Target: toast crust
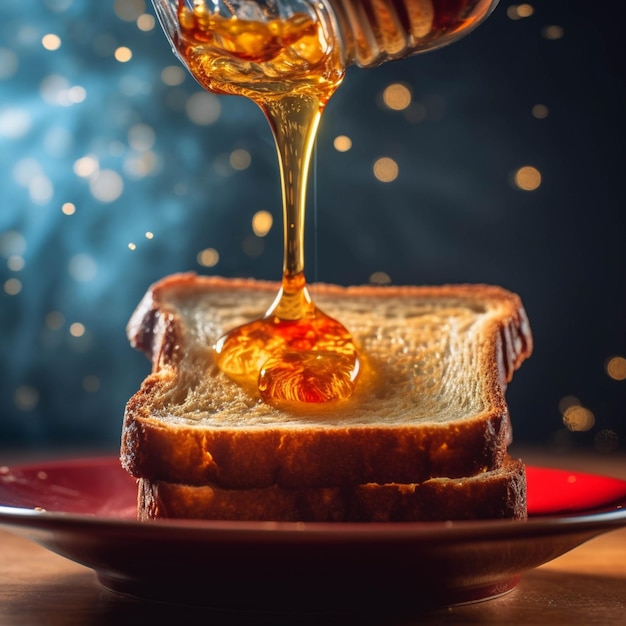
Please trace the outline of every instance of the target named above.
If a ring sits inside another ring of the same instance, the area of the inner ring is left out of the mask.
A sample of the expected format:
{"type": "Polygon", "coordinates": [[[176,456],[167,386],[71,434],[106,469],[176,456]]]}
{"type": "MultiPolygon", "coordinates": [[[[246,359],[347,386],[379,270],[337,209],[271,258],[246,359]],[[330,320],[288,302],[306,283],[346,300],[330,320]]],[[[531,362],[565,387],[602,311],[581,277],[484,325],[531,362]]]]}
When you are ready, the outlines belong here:
{"type": "Polygon", "coordinates": [[[276,486],[257,489],[229,490],[214,486],[197,487],[143,479],[138,480],[138,518],[143,521],[168,518],[186,518],[241,521],[396,522],[493,519],[524,519],[526,515],[526,483],[524,466],[520,460],[507,459],[501,469],[483,473],[462,479],[431,479],[420,484],[373,484],[359,485],[349,488],[304,488],[284,489],[276,486]]]}
{"type": "MultiPolygon", "coordinates": [[[[309,414],[272,409],[265,420],[248,424],[241,414],[258,412],[258,404],[222,375],[211,370],[212,358],[209,348],[196,354],[190,362],[189,349],[194,340],[176,303],[209,300],[216,294],[258,294],[260,303],[273,299],[280,286],[274,282],[178,274],[163,279],[150,288],[129,321],[127,331],[132,345],[146,353],[152,362],[152,372],[126,406],[122,438],[121,463],[134,477],[191,485],[213,484],[228,489],[255,489],[277,485],[281,487],[337,487],[369,483],[420,483],[432,477],[463,477],[502,466],[511,434],[504,391],[515,370],[532,351],[532,339],[526,315],[518,296],[501,288],[484,285],[458,285],[435,287],[402,287],[311,285],[314,301],[335,304],[342,322],[342,304],[357,300],[367,303],[391,299],[430,303],[451,302],[480,316],[493,307],[473,344],[479,352],[470,366],[480,368],[480,404],[469,416],[444,422],[429,419],[427,407],[419,418],[409,417],[401,423],[359,418],[360,396],[334,413],[309,414]],[[191,386],[197,384],[198,371],[206,372],[203,391],[227,388],[237,395],[240,408],[233,417],[221,406],[218,419],[184,419],[173,414],[187,411],[191,386]]],[[[207,331],[208,340],[214,341],[218,338],[207,331]]],[[[211,327],[214,334],[224,329],[211,327]]]]}

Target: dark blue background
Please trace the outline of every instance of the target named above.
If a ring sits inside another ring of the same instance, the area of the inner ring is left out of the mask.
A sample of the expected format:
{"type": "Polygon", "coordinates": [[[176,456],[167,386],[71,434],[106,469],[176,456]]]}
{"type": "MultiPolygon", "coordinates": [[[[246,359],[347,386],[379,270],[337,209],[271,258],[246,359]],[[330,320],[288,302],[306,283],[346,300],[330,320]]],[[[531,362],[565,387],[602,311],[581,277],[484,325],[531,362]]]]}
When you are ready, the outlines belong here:
{"type": "MultiPolygon", "coordinates": [[[[350,284],[367,282],[374,271],[386,272],[394,283],[488,282],[502,285],[522,295],[534,330],[536,352],[517,374],[508,393],[517,442],[562,446],[579,445],[624,449],[626,382],[609,379],[604,368],[608,357],[626,354],[624,171],[624,48],[616,14],[602,14],[616,3],[555,0],[537,5],[532,16],[514,20],[507,16],[507,1],[474,34],[449,48],[368,70],[352,69],[325,111],[317,148],[307,244],[308,279],[350,284]],[[381,91],[394,81],[407,84],[426,117],[418,123],[381,105],[381,91]],[[593,428],[581,434],[565,430],[558,403],[571,394],[596,415],[593,428]],[[540,169],[543,184],[534,192],[520,191],[511,182],[512,173],[525,164],[540,169]],[[372,176],[372,163],[383,155],[399,164],[399,178],[385,185],[372,176]],[[349,135],[354,147],[343,154],[332,148],[336,135],[349,135]],[[562,26],[563,37],[552,41],[541,34],[547,25],[562,26]],[[536,103],[548,106],[549,117],[539,120],[530,113],[536,103]]],[[[0,14],[0,447],[116,446],[125,403],[148,371],[148,361],[128,346],[123,326],[150,283],[169,273],[188,270],[232,276],[279,277],[282,257],[280,198],[276,160],[269,128],[258,108],[243,99],[220,97],[220,117],[208,127],[192,123],[183,106],[199,88],[189,76],[178,86],[165,86],[160,71],[177,63],[159,27],[145,33],[116,14],[113,3],[72,0],[3,0],[0,14]],[[113,202],[98,201],[91,192],[89,180],[74,173],[75,162],[88,154],[97,159],[100,169],[116,171],[125,187],[113,202]],[[273,212],[275,225],[266,238],[257,240],[258,256],[246,255],[241,244],[252,236],[251,217],[261,208],[273,212]],[[155,143],[148,151],[128,139],[138,123],[154,130],[155,143]],[[53,100],[62,87],[82,86],[86,97],[67,107],[53,100]],[[241,172],[224,165],[234,149],[244,149],[251,155],[251,166],[241,172]],[[220,251],[220,262],[211,269],[197,265],[197,252],[210,246],[220,251]],[[63,41],[59,50],[45,50],[40,39],[51,32],[63,41]],[[112,54],[118,46],[128,46],[134,54],[128,63],[117,62],[112,54]],[[138,162],[156,164],[144,174],[131,167],[138,162]],[[69,201],[77,207],[74,215],[65,215],[60,208],[69,201]],[[78,321],[85,334],[73,338],[69,328],[78,321]]]]}

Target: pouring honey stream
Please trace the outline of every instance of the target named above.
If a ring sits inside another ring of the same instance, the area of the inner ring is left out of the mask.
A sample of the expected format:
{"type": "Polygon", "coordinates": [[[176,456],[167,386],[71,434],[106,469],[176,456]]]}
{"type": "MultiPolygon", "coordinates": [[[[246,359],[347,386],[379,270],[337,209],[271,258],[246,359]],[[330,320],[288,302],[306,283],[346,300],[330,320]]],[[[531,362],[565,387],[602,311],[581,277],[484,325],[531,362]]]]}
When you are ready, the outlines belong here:
{"type": "Polygon", "coordinates": [[[360,366],[356,346],[349,332],[341,323],[322,312],[314,303],[308,290],[304,269],[304,226],[309,165],[322,112],[331,95],[342,81],[345,69],[336,42],[329,38],[322,16],[296,13],[284,19],[250,20],[223,16],[209,11],[203,3],[188,4],[180,0],[178,8],[180,38],[174,45],[197,80],[211,92],[246,96],[260,107],[269,122],[275,141],[279,160],[283,203],[284,247],[282,282],[276,298],[263,317],[228,331],[214,345],[215,361],[220,369],[244,387],[256,388],[266,402],[322,403],[348,398],[353,392],[360,366]]]}

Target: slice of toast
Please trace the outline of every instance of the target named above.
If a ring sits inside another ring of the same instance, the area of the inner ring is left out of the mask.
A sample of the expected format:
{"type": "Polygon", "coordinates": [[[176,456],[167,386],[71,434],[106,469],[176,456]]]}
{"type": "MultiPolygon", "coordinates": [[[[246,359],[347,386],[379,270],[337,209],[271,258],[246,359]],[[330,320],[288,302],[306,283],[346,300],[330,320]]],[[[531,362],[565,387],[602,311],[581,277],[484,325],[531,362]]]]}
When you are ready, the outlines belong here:
{"type": "Polygon", "coordinates": [[[465,478],[432,478],[420,484],[402,484],[394,483],[382,485],[371,483],[352,487],[300,488],[287,489],[275,486],[256,489],[225,489],[214,486],[190,486],[139,478],[138,507],[139,518],[144,521],[167,518],[188,518],[244,521],[393,522],[500,519],[522,519],[526,517],[526,486],[524,466],[520,460],[507,459],[500,468],[465,478]]]}
{"type": "Polygon", "coordinates": [[[130,342],[152,359],[152,372],[126,406],[120,461],[133,476],[152,481],[234,489],[348,487],[370,483],[421,483],[433,477],[461,478],[500,468],[505,461],[511,433],[504,391],[514,371],[531,352],[533,338],[519,297],[499,287],[480,285],[414,287],[313,285],[309,289],[318,307],[344,324],[355,339],[363,365],[353,396],[347,401],[285,409],[265,404],[228,378],[214,364],[211,346],[225,331],[263,315],[278,292],[278,283],[180,274],[152,285],[128,323],[130,342]]]}

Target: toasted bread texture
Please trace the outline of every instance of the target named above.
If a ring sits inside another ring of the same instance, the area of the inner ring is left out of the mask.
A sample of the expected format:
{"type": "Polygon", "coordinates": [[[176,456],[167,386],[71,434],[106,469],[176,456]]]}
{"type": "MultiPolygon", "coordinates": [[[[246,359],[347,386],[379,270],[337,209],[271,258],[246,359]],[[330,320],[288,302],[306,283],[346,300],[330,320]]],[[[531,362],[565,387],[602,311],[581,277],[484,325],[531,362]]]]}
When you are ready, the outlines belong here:
{"type": "Polygon", "coordinates": [[[260,401],[252,389],[244,389],[224,375],[213,362],[212,344],[227,330],[263,315],[278,292],[278,283],[181,274],[163,279],[149,289],[129,322],[127,331],[132,345],[146,353],[152,362],[152,372],[127,404],[122,434],[121,463],[134,477],[192,486],[209,486],[232,489],[348,487],[370,483],[419,484],[433,477],[460,478],[500,468],[505,461],[511,433],[504,391],[513,373],[532,350],[532,337],[520,298],[503,288],[481,285],[418,287],[312,285],[310,290],[317,306],[350,329],[364,364],[352,397],[345,401],[309,406],[274,406],[260,401]]]}
{"type": "Polygon", "coordinates": [[[283,488],[275,486],[257,489],[225,489],[215,486],[190,486],[139,478],[138,504],[139,518],[145,520],[172,518],[188,518],[249,521],[386,522],[438,521],[492,519],[523,519],[526,515],[526,484],[523,462],[508,458],[500,468],[465,478],[432,478],[420,484],[369,484],[340,488],[283,488]]]}

